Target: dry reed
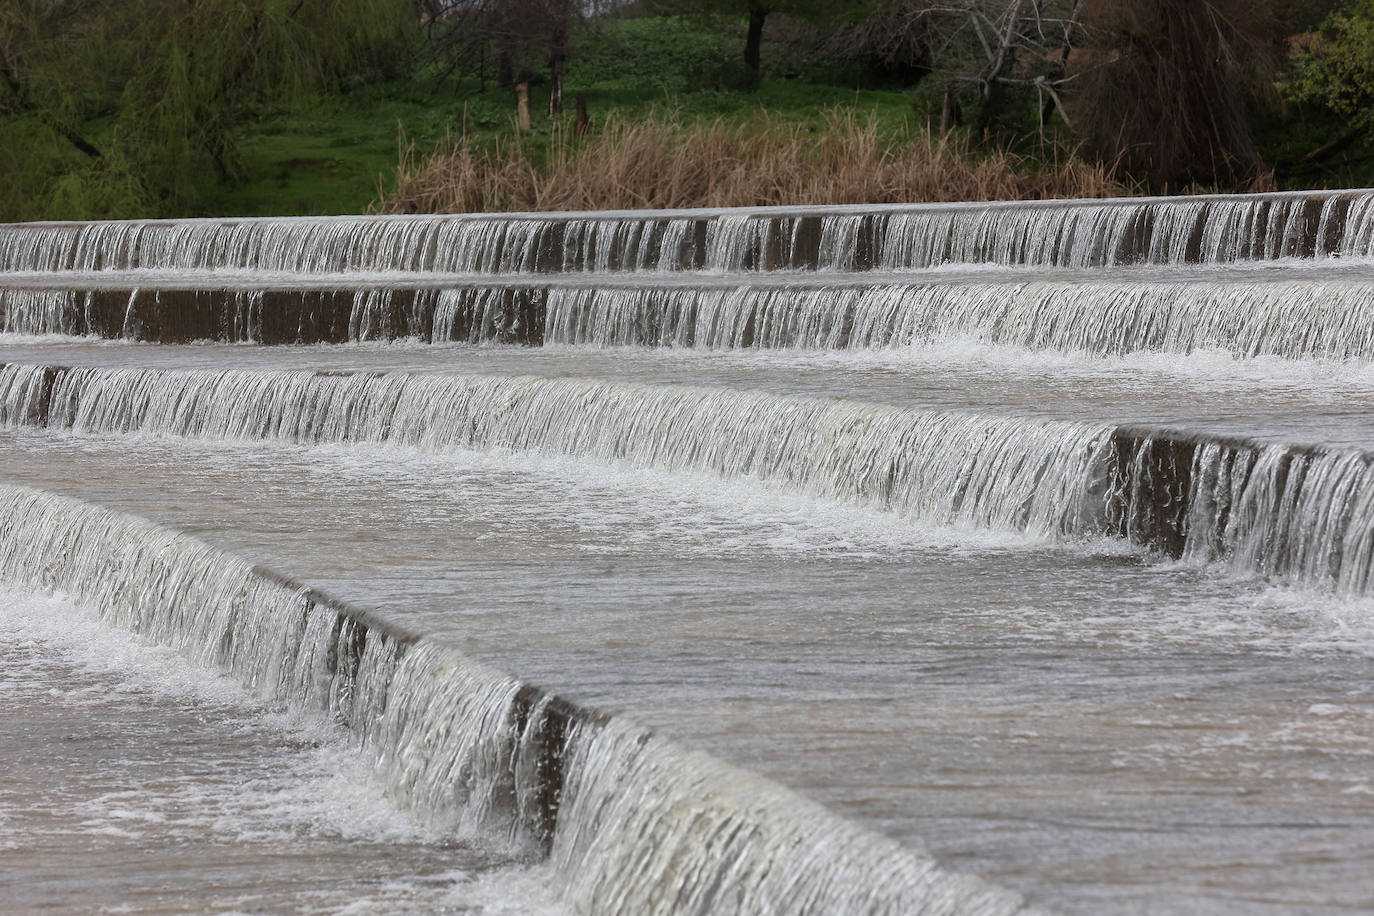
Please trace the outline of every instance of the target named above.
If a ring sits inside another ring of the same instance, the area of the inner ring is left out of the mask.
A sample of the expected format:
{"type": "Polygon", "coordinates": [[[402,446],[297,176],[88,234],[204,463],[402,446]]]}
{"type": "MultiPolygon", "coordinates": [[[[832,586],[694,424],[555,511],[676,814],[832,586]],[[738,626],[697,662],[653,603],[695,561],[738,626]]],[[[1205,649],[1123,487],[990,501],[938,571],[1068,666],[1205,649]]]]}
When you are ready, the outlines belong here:
{"type": "Polygon", "coordinates": [[[999,150],[976,155],[965,140],[919,131],[899,140],[884,143],[875,121],[861,122],[850,113],[836,111],[819,130],[787,125],[763,113],[744,126],[685,123],[671,116],[654,116],[642,121],[611,120],[598,132],[581,138],[556,130],[545,163],[537,164],[518,140],[496,150],[476,150],[465,138],[447,143],[424,161],[404,144],[394,192],[383,193],[377,208],[394,213],[628,209],[819,204],[905,203],[932,201],[1022,199],[1113,196],[1128,192],[1105,169],[1070,155],[1042,165],[999,150]]]}

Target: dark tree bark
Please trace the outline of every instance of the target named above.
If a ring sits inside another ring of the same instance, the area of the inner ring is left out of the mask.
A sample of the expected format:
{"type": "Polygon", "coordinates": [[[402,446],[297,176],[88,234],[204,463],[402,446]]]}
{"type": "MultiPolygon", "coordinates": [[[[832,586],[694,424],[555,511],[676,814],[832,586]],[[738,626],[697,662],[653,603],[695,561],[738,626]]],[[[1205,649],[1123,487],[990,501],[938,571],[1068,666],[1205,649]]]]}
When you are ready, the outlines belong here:
{"type": "Polygon", "coordinates": [[[560,4],[561,8],[552,9],[551,26],[548,42],[549,52],[549,65],[551,80],[549,104],[549,113],[551,117],[561,114],[563,109],[564,68],[568,53],[568,28],[573,14],[571,9],[560,4]]]}
{"type": "Polygon", "coordinates": [[[979,125],[986,136],[990,128],[994,114],[1005,90],[1003,80],[1016,64],[1017,42],[1025,0],[1012,0],[1007,9],[1003,33],[999,35],[995,53],[980,78],[980,98],[979,125]]]}
{"type": "Polygon", "coordinates": [[[1273,71],[1285,60],[1286,28],[1278,0],[1138,0],[1126,5],[1113,0],[1087,0],[1082,4],[1087,46],[1102,63],[1081,69],[1074,84],[1076,103],[1084,114],[1075,120],[1087,148],[1101,161],[1149,181],[1151,188],[1162,193],[1194,183],[1213,186],[1248,180],[1265,170],[1255,139],[1251,117],[1273,91],[1273,71]]]}
{"type": "Polygon", "coordinates": [[[515,86],[517,105],[517,122],[521,131],[530,131],[532,124],[529,94],[529,85],[523,82],[515,86]]]}
{"type": "Polygon", "coordinates": [[[1347,132],[1336,138],[1327,142],[1305,154],[1304,160],[1311,162],[1319,162],[1349,147],[1364,134],[1364,130],[1360,127],[1347,132]]]}
{"type": "Polygon", "coordinates": [[[953,128],[962,124],[962,112],[954,93],[952,86],[946,85],[943,97],[939,130],[942,137],[947,135],[953,128]]]}
{"type": "MultiPolygon", "coordinates": [[[[1083,0],[1075,0],[1069,19],[1063,26],[1063,36],[1059,56],[1047,79],[1051,85],[1063,80],[1067,74],[1070,57],[1073,50],[1073,41],[1083,0]]],[[[1048,123],[1057,104],[1057,98],[1053,93],[1044,99],[1041,107],[1040,122],[1042,130],[1048,123]]]]}
{"type": "Polygon", "coordinates": [[[503,39],[498,50],[497,73],[496,81],[499,88],[506,89],[512,88],[515,84],[514,63],[514,54],[511,42],[503,39]]]}
{"type": "Polygon", "coordinates": [[[744,52],[744,61],[748,72],[751,85],[756,86],[760,80],[761,43],[765,20],[768,14],[768,9],[751,3],[749,9],[749,17],[747,37],[744,52]]]}
{"type": "Polygon", "coordinates": [[[551,117],[561,114],[563,110],[563,83],[564,61],[562,57],[555,57],[550,60],[551,81],[549,103],[549,113],[551,117]]]}

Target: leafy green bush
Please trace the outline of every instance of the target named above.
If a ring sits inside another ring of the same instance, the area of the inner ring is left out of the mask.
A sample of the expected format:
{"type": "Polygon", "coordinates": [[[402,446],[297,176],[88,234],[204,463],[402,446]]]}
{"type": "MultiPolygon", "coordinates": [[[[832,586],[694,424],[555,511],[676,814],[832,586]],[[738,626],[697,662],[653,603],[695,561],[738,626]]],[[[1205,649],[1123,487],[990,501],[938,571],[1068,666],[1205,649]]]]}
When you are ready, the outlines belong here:
{"type": "Polygon", "coordinates": [[[1368,129],[1374,126],[1374,0],[1358,0],[1327,18],[1319,34],[1307,43],[1280,86],[1291,101],[1318,105],[1347,120],[1353,129],[1368,129]]]}

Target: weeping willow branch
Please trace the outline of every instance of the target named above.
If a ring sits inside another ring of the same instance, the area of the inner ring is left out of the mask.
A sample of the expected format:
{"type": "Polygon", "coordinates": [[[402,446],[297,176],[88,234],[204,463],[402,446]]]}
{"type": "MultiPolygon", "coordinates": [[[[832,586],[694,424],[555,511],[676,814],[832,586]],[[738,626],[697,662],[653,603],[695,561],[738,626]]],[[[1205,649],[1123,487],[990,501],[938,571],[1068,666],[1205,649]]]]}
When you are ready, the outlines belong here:
{"type": "MultiPolygon", "coordinates": [[[[412,0],[75,0],[0,0],[0,120],[0,156],[26,162],[27,181],[39,181],[33,197],[57,199],[42,187],[86,188],[62,199],[103,198],[105,187],[122,187],[121,207],[135,194],[143,201],[135,208],[142,216],[185,211],[205,189],[208,175],[228,180],[237,174],[239,128],[248,121],[392,67],[420,23],[412,0]],[[85,155],[86,165],[52,153],[26,123],[40,126],[85,155]],[[46,177],[38,177],[28,162],[46,162],[46,177]]],[[[101,216],[101,210],[77,210],[64,216],[101,216]]]]}
{"type": "Polygon", "coordinates": [[[47,128],[65,139],[86,156],[98,160],[103,158],[103,153],[93,144],[65,125],[59,123],[48,113],[35,109],[31,101],[25,85],[20,80],[13,66],[7,58],[0,58],[0,75],[15,101],[13,107],[0,108],[0,113],[8,114],[27,113],[32,115],[47,128]]]}

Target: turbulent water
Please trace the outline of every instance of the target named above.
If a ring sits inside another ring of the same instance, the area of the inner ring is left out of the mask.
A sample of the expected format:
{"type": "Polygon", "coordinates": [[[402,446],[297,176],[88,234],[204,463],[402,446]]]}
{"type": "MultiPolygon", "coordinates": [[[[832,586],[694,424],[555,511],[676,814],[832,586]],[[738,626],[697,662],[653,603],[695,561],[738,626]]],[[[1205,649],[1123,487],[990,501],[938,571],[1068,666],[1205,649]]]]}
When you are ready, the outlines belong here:
{"type": "Polygon", "coordinates": [[[1374,797],[1366,771],[1374,713],[1374,472],[1366,405],[1374,384],[1374,192],[995,205],[441,217],[384,217],[0,225],[0,572],[11,650],[16,785],[0,808],[0,837],[42,834],[45,855],[0,843],[36,907],[72,887],[94,901],[103,867],[121,870],[120,903],[134,909],[534,909],[595,913],[901,913],[1362,911],[1373,905],[1374,797]],[[245,774],[242,797],[154,735],[184,725],[199,688],[136,688],[128,703],[100,699],[108,684],[138,684],[141,655],[242,686],[227,726],[194,731],[196,750],[245,774]],[[73,778],[42,794],[50,732],[104,719],[149,737],[121,744],[117,759],[132,775],[185,763],[174,783],[132,776],[124,789],[73,778]],[[131,851],[140,841],[169,847],[200,822],[233,823],[221,878],[199,847],[142,876],[131,851]],[[341,871],[327,890],[291,868],[293,836],[341,871]],[[257,757],[242,748],[243,731],[314,734],[308,749],[274,737],[257,757]],[[66,875],[47,862],[86,849],[100,857],[66,875]],[[289,795],[285,828],[252,820],[289,795]],[[101,644],[120,640],[120,662],[92,667],[101,644]],[[46,685],[68,699],[59,714],[40,709],[46,685]],[[282,865],[254,889],[252,860],[282,865]],[[212,881],[226,890],[197,904],[190,889],[212,881]],[[107,826],[139,818],[150,824],[125,836],[107,826]],[[343,787],[358,815],[329,806],[343,787]]]}

